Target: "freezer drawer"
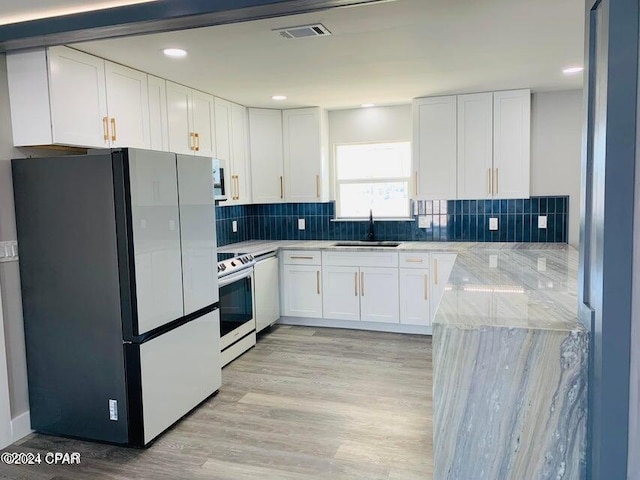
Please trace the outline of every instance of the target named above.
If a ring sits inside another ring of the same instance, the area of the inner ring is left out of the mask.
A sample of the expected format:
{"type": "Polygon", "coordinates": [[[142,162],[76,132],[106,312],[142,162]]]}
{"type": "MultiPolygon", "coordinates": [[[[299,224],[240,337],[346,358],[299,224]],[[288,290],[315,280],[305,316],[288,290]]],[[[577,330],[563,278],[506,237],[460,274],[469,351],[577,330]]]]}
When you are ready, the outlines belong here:
{"type": "Polygon", "coordinates": [[[219,311],[216,310],[140,345],[140,355],[144,432],[144,444],[148,443],[218,389],[221,385],[221,372],[219,311]]]}

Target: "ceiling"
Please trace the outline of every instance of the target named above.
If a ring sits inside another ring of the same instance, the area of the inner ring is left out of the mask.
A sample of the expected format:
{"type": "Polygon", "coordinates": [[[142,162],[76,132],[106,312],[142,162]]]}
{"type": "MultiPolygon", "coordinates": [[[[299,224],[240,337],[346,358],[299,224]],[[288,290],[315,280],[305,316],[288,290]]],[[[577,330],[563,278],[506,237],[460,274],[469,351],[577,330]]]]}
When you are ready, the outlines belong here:
{"type": "Polygon", "coordinates": [[[3,25],[25,21],[97,10],[127,5],[150,2],[156,0],[48,0],[44,2],[41,0],[3,0],[2,5],[2,11],[0,14],[0,25],[3,25]],[[42,5],[46,3],[46,7],[42,5]]]}
{"type": "MultiPolygon", "coordinates": [[[[334,9],[316,13],[165,33],[75,44],[76,48],[197,88],[245,105],[267,107],[321,106],[331,109],[356,107],[362,103],[401,104],[420,96],[530,87],[535,91],[575,89],[582,87],[582,75],[568,77],[562,74],[562,67],[583,63],[583,26],[584,4],[581,0],[396,0],[354,7],[334,9]],[[271,29],[321,22],[332,32],[332,36],[290,40],[282,38],[271,29]],[[190,53],[185,59],[169,59],[161,53],[165,47],[182,47],[190,53]],[[276,102],[270,98],[275,94],[288,95],[286,102],[276,102]]],[[[22,4],[39,3],[31,0],[22,4]]]]}

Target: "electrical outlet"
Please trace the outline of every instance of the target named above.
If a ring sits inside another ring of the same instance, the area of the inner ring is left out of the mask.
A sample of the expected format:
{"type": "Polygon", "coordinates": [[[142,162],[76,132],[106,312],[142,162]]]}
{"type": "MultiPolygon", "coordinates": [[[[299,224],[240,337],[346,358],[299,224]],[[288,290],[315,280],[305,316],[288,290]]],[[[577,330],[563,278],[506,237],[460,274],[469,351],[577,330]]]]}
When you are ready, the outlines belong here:
{"type": "Polygon", "coordinates": [[[546,229],[547,227],[547,216],[539,216],[538,219],[538,228],[541,229],[546,229]]]}
{"type": "Polygon", "coordinates": [[[498,218],[493,217],[489,219],[489,230],[492,231],[497,231],[498,229],[498,218]]]}
{"type": "Polygon", "coordinates": [[[232,232],[235,233],[238,231],[238,225],[236,220],[233,220],[232,223],[232,232]]]}
{"type": "Polygon", "coordinates": [[[419,228],[430,228],[428,216],[422,215],[418,217],[418,220],[419,228]]]}
{"type": "Polygon", "coordinates": [[[298,229],[301,230],[305,230],[306,226],[306,223],[304,218],[299,218],[298,221],[298,229]]]}

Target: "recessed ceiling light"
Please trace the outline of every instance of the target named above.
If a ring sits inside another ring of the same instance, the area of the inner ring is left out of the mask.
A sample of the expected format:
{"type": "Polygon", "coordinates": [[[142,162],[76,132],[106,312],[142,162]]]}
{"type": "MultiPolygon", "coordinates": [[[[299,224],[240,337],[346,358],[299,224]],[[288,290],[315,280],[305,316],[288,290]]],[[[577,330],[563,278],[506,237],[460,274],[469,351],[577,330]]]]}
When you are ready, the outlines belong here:
{"type": "Polygon", "coordinates": [[[568,75],[575,74],[582,72],[584,69],[584,67],[578,66],[575,66],[571,67],[567,67],[562,70],[564,74],[568,75]]]}
{"type": "Polygon", "coordinates": [[[167,56],[175,58],[179,58],[184,57],[187,55],[187,51],[183,49],[177,48],[167,48],[163,50],[163,53],[167,56]]]}
{"type": "Polygon", "coordinates": [[[365,104],[361,104],[362,109],[363,108],[368,108],[376,106],[372,103],[363,103],[365,104]]]}
{"type": "Polygon", "coordinates": [[[276,95],[272,96],[272,99],[278,101],[282,101],[287,99],[287,96],[283,95],[276,95]]]}

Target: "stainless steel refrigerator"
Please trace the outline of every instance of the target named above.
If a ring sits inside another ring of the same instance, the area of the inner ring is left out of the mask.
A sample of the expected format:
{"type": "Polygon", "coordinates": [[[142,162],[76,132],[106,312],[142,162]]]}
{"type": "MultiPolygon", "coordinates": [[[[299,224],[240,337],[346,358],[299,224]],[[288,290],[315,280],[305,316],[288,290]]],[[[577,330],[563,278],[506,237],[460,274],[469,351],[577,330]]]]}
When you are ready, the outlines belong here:
{"type": "Polygon", "coordinates": [[[120,149],[85,155],[13,160],[12,165],[20,258],[31,424],[34,431],[137,446],[144,446],[221,387],[221,377],[214,195],[211,159],[144,150],[120,149]]]}

